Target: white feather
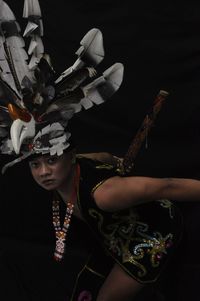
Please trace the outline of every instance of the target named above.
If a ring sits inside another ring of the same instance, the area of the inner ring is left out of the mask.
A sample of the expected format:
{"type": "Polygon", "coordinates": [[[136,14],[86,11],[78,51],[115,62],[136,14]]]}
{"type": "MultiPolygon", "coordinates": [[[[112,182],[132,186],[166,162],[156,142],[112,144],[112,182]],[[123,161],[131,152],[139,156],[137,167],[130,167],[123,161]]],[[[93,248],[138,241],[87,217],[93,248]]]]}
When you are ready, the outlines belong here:
{"type": "Polygon", "coordinates": [[[18,95],[20,98],[20,95],[18,91],[15,83],[9,66],[5,55],[5,51],[3,43],[5,39],[3,38],[5,37],[0,36],[0,75],[1,79],[7,83],[9,83],[9,85],[18,95]]]}
{"type": "Polygon", "coordinates": [[[7,46],[9,50],[13,60],[15,68],[20,84],[21,86],[22,81],[26,75],[32,82],[33,80],[33,75],[30,71],[27,64],[28,56],[24,48],[23,49],[21,38],[16,37],[14,36],[15,37],[10,37],[6,39],[7,46]]]}
{"type": "Polygon", "coordinates": [[[28,22],[28,23],[25,29],[23,36],[29,36],[37,27],[38,29],[38,25],[36,23],[32,22],[28,22]]]}
{"type": "Polygon", "coordinates": [[[7,4],[3,1],[1,1],[0,19],[0,22],[7,21],[5,20],[10,20],[14,21],[15,19],[15,17],[12,11],[7,4]]]}
{"type": "Polygon", "coordinates": [[[96,28],[93,28],[84,36],[80,43],[82,45],[81,46],[77,51],[76,53],[77,55],[82,57],[83,58],[84,56],[88,58],[93,61],[93,66],[95,66],[97,65],[103,60],[104,56],[103,38],[102,34],[100,30],[96,28]]]}
{"type": "Polygon", "coordinates": [[[104,56],[103,38],[102,34],[100,30],[96,28],[93,28],[84,36],[80,42],[80,48],[75,52],[78,56],[77,60],[75,62],[71,67],[67,68],[55,82],[56,83],[60,82],[62,79],[68,76],[73,72],[82,68],[89,62],[90,62],[89,66],[94,66],[94,67],[100,63],[103,60],[104,56]]]}
{"type": "Polygon", "coordinates": [[[86,97],[81,100],[81,105],[86,109],[90,108],[92,103],[98,105],[102,103],[112,96],[119,88],[122,82],[123,78],[124,66],[120,63],[116,63],[110,67],[105,71],[104,71],[102,76],[96,79],[92,82],[82,88],[83,92],[85,96],[86,97]]]}
{"type": "Polygon", "coordinates": [[[0,0],[0,11],[2,11],[3,3],[3,2],[4,1],[0,0]]]}
{"type": "Polygon", "coordinates": [[[41,58],[42,54],[43,56],[44,50],[44,46],[42,40],[39,36],[34,35],[31,40],[31,42],[28,50],[28,54],[34,54],[36,57],[41,58]]]}
{"type": "MultiPolygon", "coordinates": [[[[90,109],[94,104],[99,105],[104,102],[112,96],[119,88],[122,82],[124,69],[123,65],[120,63],[116,63],[103,72],[103,75],[99,77],[85,86],[80,88],[83,90],[84,97],[77,102],[78,103],[71,102],[66,97],[66,103],[65,100],[54,102],[50,105],[46,111],[46,114],[50,113],[54,111],[63,112],[63,117],[69,119],[76,113],[80,112],[83,108],[86,110],[90,109]],[[70,113],[70,115],[67,115],[68,110],[70,113]]],[[[73,97],[72,100],[73,102],[73,97]]]]}
{"type": "Polygon", "coordinates": [[[34,35],[31,40],[28,51],[29,56],[30,55],[32,54],[32,56],[29,62],[29,66],[28,64],[30,70],[34,70],[37,66],[40,60],[43,56],[44,50],[44,46],[42,40],[39,36],[34,35]]]}
{"type": "Polygon", "coordinates": [[[40,6],[38,0],[25,0],[24,3],[23,17],[26,18],[28,18],[30,16],[36,15],[41,17],[41,11],[40,6]]]}
{"type": "MultiPolygon", "coordinates": [[[[27,62],[28,56],[24,48],[25,44],[23,39],[20,35],[20,28],[11,9],[10,10],[9,6],[4,2],[0,4],[2,9],[0,13],[1,26],[4,26],[4,30],[3,43],[4,53],[4,57],[7,62],[9,67],[6,72],[12,74],[15,85],[14,91],[17,87],[18,95],[23,87],[22,84],[24,77],[28,77],[32,81],[34,81],[34,77],[33,73],[29,70],[27,62]],[[12,25],[12,23],[15,30],[15,34],[11,36],[9,30],[9,26],[7,25],[12,25]]],[[[7,77],[4,73],[2,78],[7,81],[7,77]]],[[[8,82],[7,82],[10,86],[14,86],[8,82]]],[[[1,53],[2,55],[2,50],[1,53]]],[[[5,68],[5,63],[4,66],[5,68]]]]}
{"type": "Polygon", "coordinates": [[[34,70],[39,62],[44,53],[44,46],[42,41],[41,36],[43,36],[43,24],[41,18],[41,11],[40,6],[38,0],[25,0],[24,3],[24,7],[23,16],[24,18],[28,18],[28,23],[25,30],[24,35],[25,36],[31,36],[32,38],[29,45],[28,54],[32,56],[30,60],[28,65],[30,70],[34,70]],[[34,20],[34,16],[35,18],[35,23],[34,20]]]}

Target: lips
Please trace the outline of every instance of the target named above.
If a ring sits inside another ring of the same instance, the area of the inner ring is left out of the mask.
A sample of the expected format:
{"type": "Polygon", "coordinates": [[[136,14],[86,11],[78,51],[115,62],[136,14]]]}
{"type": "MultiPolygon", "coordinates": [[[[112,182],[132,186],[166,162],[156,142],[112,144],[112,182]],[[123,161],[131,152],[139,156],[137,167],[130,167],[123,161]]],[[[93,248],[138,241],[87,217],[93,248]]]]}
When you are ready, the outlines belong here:
{"type": "Polygon", "coordinates": [[[47,179],[47,180],[42,181],[42,185],[47,186],[47,185],[51,185],[51,184],[55,183],[55,180],[51,179],[47,179]]]}

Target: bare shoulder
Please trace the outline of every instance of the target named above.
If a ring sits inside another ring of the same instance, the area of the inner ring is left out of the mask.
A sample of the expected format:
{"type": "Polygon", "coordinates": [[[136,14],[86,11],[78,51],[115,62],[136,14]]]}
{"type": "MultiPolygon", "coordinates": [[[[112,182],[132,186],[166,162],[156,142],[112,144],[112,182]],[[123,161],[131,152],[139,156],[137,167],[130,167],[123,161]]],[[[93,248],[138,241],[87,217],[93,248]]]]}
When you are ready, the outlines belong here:
{"type": "Polygon", "coordinates": [[[102,210],[109,211],[114,211],[126,209],[139,204],[161,198],[161,197],[165,196],[165,190],[169,189],[168,182],[164,179],[153,178],[149,177],[133,176],[127,177],[115,176],[108,179],[99,186],[96,190],[93,195],[96,203],[102,210]]]}
{"type": "Polygon", "coordinates": [[[119,203],[121,199],[125,199],[126,194],[129,189],[129,185],[130,179],[131,178],[118,176],[114,176],[107,179],[101,183],[93,193],[93,196],[96,203],[99,208],[105,211],[109,211],[109,212],[118,210],[119,208],[119,203]]]}

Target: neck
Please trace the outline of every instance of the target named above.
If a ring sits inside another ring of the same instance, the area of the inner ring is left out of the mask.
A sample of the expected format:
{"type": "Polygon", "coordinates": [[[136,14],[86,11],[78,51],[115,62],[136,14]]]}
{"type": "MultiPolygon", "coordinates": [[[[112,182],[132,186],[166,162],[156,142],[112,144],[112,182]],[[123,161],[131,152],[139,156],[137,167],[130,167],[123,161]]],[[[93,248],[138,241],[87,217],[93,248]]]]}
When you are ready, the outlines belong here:
{"type": "Polygon", "coordinates": [[[75,187],[73,186],[77,184],[74,182],[76,175],[76,167],[75,163],[72,167],[70,172],[67,178],[63,184],[57,190],[57,191],[61,197],[64,202],[66,203],[70,201],[74,189],[75,187]]]}

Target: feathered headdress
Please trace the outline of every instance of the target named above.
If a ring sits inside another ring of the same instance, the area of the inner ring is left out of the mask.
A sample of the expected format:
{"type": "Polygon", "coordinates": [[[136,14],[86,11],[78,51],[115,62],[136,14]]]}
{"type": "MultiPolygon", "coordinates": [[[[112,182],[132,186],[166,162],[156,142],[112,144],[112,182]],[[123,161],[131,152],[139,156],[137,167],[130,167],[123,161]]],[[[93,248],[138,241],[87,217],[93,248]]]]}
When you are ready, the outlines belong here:
{"type": "Polygon", "coordinates": [[[19,157],[6,165],[3,171],[8,167],[35,153],[47,153],[61,155],[69,145],[70,134],[66,129],[69,120],[76,113],[83,109],[88,109],[94,105],[99,105],[108,99],[117,91],[121,84],[123,77],[123,65],[120,63],[116,63],[109,68],[98,78],[97,75],[96,66],[103,60],[104,56],[103,40],[101,31],[96,28],[91,29],[83,38],[80,43],[80,48],[76,51],[77,58],[74,64],[57,77],[50,61],[50,57],[44,53],[44,47],[41,38],[43,34],[43,26],[41,18],[41,12],[38,0],[25,0],[23,16],[29,20],[23,36],[30,38],[30,44],[27,52],[25,49],[25,44],[20,32],[20,27],[16,20],[14,15],[9,7],[4,1],[0,0],[0,144],[0,152],[4,154],[15,154],[19,157]]]}

